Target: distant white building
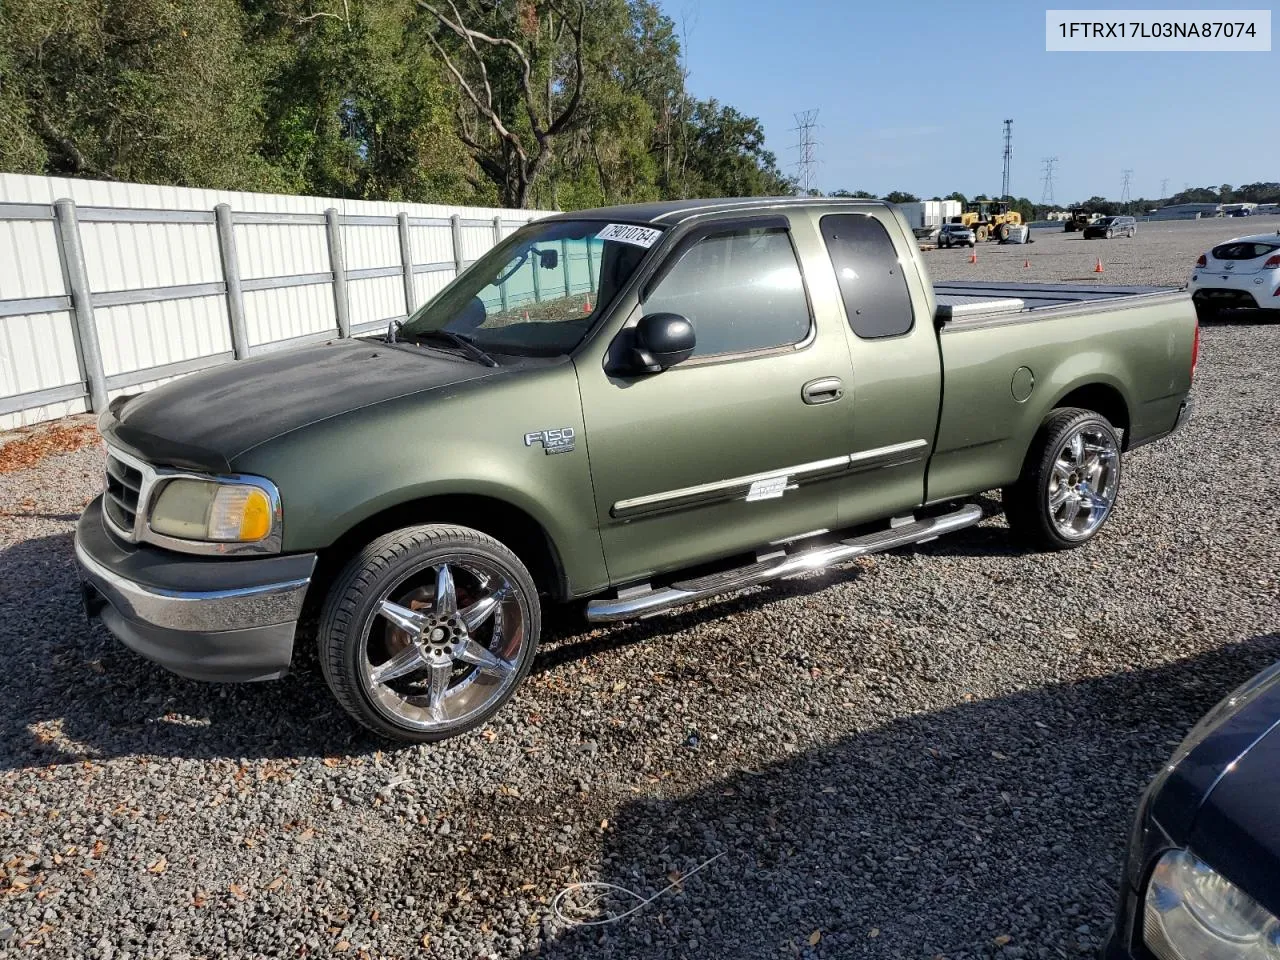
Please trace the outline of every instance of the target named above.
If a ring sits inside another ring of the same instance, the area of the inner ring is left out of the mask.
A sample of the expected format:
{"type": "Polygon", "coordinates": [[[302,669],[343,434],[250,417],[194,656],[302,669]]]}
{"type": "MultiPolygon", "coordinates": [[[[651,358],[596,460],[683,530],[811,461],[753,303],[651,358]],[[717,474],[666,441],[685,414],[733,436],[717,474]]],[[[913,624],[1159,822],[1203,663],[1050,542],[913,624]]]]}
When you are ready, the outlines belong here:
{"type": "Polygon", "coordinates": [[[1185,203],[1169,205],[1158,209],[1150,218],[1154,219],[1197,219],[1223,216],[1223,207],[1221,203],[1185,203]]]}
{"type": "Polygon", "coordinates": [[[912,229],[940,226],[961,214],[961,203],[955,200],[929,200],[898,204],[912,229]]]}

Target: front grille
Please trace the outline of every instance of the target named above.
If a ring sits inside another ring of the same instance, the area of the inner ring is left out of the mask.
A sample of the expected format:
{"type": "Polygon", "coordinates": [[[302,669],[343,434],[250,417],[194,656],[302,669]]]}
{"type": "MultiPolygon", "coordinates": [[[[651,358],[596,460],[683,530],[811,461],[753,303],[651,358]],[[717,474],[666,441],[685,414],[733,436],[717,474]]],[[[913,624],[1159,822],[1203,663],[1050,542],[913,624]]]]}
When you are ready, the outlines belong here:
{"type": "Polygon", "coordinates": [[[104,502],[104,510],[112,524],[129,535],[131,540],[136,519],[143,476],[142,471],[109,454],[106,463],[106,482],[104,502]]]}

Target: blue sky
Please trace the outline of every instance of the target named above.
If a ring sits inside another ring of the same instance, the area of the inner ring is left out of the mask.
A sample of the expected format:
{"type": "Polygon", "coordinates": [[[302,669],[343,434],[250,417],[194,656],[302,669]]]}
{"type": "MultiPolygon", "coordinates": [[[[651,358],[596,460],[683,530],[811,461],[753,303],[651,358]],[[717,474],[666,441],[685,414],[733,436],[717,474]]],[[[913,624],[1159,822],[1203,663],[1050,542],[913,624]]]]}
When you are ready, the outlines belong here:
{"type": "MultiPolygon", "coordinates": [[[[1045,10],[1109,6],[1100,1],[1043,3],[885,0],[660,0],[666,13],[685,28],[690,90],[696,97],[714,97],[762,120],[770,147],[786,170],[797,158],[794,112],[819,108],[819,189],[906,190],[926,198],[951,192],[998,194],[1002,162],[1002,120],[1014,118],[1011,193],[1039,201],[1042,190],[1042,157],[1057,156],[1054,195],[1059,204],[1098,195],[1119,198],[1124,167],[1133,169],[1132,196],[1157,197],[1165,177],[1171,193],[1190,185],[1280,180],[1280,111],[1276,105],[1280,52],[1246,53],[1046,53],[1045,10]]],[[[1261,8],[1261,3],[1163,2],[1112,6],[1199,9],[1261,8]]]]}

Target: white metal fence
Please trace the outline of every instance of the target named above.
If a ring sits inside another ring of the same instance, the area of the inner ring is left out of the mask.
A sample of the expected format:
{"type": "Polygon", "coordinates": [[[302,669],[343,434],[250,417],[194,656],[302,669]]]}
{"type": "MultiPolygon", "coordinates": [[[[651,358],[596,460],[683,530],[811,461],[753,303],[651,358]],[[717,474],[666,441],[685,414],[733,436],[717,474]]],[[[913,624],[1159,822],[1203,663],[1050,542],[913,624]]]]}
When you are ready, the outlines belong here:
{"type": "Polygon", "coordinates": [[[114,394],[145,389],[191,371],[314,340],[365,333],[406,315],[448,283],[460,269],[540,212],[242,193],[0,174],[0,429],[104,407],[114,394]]]}

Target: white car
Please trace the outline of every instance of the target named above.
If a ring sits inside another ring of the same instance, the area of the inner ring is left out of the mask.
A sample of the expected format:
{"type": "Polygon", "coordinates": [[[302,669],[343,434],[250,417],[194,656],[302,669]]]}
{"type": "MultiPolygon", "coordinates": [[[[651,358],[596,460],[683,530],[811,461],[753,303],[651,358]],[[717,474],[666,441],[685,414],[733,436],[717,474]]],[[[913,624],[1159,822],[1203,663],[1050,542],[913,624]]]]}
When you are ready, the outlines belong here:
{"type": "Polygon", "coordinates": [[[1198,259],[1188,286],[1201,317],[1209,316],[1222,309],[1235,308],[1280,310],[1280,231],[1273,233],[1236,238],[1217,245],[1198,259]]]}

